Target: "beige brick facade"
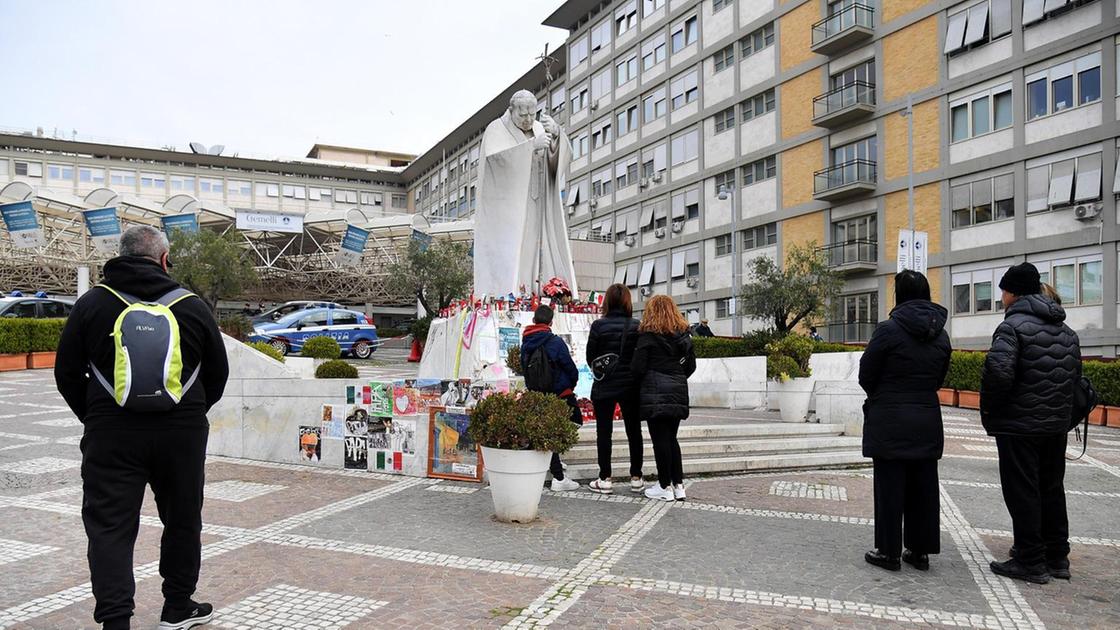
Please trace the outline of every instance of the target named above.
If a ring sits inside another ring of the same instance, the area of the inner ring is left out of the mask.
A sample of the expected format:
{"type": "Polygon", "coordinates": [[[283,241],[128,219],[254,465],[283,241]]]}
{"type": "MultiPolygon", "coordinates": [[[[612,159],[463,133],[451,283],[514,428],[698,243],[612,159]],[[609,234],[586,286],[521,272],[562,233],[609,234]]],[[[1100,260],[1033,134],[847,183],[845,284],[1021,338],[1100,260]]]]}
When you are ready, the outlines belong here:
{"type": "MultiPolygon", "coordinates": [[[[915,206],[915,230],[928,232],[928,254],[933,255],[941,252],[941,208],[940,185],[935,183],[917,187],[914,192],[915,206]]],[[[908,224],[908,211],[907,190],[902,190],[887,195],[885,199],[885,243],[893,245],[900,229],[906,228],[908,224]]],[[[882,258],[889,261],[897,261],[897,246],[886,246],[885,251],[880,254],[882,258]]]]}
{"type": "Polygon", "coordinates": [[[803,204],[812,200],[813,188],[813,173],[822,168],[822,146],[820,140],[800,145],[782,153],[781,158],[781,179],[782,201],[783,207],[790,207],[803,204]]]}
{"type": "Polygon", "coordinates": [[[931,87],[937,84],[939,77],[939,61],[937,16],[931,16],[882,39],[883,51],[882,60],[884,81],[883,92],[886,101],[892,101],[904,97],[908,93],[931,87]]]}
{"type": "MultiPolygon", "coordinates": [[[[941,268],[930,268],[926,274],[930,287],[931,301],[941,304],[948,308],[947,296],[942,296],[941,292],[943,285],[943,277],[948,269],[943,267],[941,268]]],[[[886,294],[885,298],[886,310],[888,313],[895,305],[894,290],[895,292],[895,281],[893,273],[886,277],[886,294]]]]}
{"type": "Polygon", "coordinates": [[[814,241],[818,246],[824,244],[825,234],[825,214],[822,210],[787,219],[782,222],[782,235],[783,257],[787,255],[791,247],[795,245],[803,245],[814,241]]]}
{"type": "Polygon", "coordinates": [[[781,85],[781,135],[783,139],[789,138],[814,129],[812,122],[813,100],[821,91],[821,80],[818,71],[811,71],[798,76],[786,82],[781,85]]]}
{"type": "Polygon", "coordinates": [[[887,0],[881,4],[881,23],[886,23],[905,15],[926,5],[933,4],[935,0],[887,0]]]}
{"type": "Polygon", "coordinates": [[[812,25],[821,19],[820,12],[820,3],[816,0],[809,0],[780,18],[778,30],[781,66],[783,71],[810,60],[815,56],[810,50],[812,25]]]}
{"type": "MultiPolygon", "coordinates": [[[[916,173],[938,168],[940,156],[940,100],[932,99],[914,105],[914,169],[916,173]]],[[[885,141],[886,155],[884,167],[887,180],[906,176],[908,159],[907,150],[907,134],[908,120],[903,116],[895,114],[885,117],[885,141]]]]}

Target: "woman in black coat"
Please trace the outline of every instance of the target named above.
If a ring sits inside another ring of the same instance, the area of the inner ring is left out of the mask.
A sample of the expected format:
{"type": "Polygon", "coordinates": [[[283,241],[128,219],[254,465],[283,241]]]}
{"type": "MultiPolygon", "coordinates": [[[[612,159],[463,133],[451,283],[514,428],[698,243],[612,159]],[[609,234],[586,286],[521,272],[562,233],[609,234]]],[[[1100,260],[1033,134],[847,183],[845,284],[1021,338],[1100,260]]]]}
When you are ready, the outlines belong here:
{"type": "Polygon", "coordinates": [[[641,493],[643,489],[643,443],[636,385],[631,375],[630,365],[638,339],[638,323],[633,317],[630,291],[625,285],[616,283],[607,288],[602,309],[605,315],[592,323],[586,349],[586,362],[592,368],[596,381],[592,384],[591,398],[596,420],[597,455],[600,472],[598,478],[588,485],[593,493],[612,494],[612,436],[616,404],[621,409],[629,450],[630,490],[641,493]]]}
{"type": "Polygon", "coordinates": [[[863,456],[873,458],[874,470],[875,539],[876,549],[865,554],[866,562],[891,570],[900,570],[902,560],[921,570],[929,570],[929,554],[940,553],[938,461],[942,455],[944,440],[940,403],[936,392],[942,385],[949,366],[951,348],[948,335],[944,329],[948,313],[944,307],[931,302],[928,281],[919,272],[904,270],[895,276],[895,306],[888,319],[877,326],[861,360],[859,381],[866,394],[863,445],[863,456]]]}
{"type": "Polygon", "coordinates": [[[639,398],[641,417],[648,423],[658,474],[658,484],[653,484],[644,492],[647,498],[668,501],[685,500],[682,457],[677,435],[680,423],[689,416],[689,394],[687,380],[696,369],[696,359],[687,323],[672,299],[666,295],[656,295],[647,303],[639,329],[640,333],[631,365],[631,372],[639,383],[639,398]]]}

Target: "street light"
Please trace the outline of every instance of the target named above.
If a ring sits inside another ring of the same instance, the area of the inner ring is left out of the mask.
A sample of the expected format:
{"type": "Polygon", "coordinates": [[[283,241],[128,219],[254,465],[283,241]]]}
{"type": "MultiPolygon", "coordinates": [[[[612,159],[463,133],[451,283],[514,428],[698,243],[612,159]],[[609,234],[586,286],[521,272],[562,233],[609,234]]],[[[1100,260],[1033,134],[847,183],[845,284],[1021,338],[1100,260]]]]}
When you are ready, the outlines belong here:
{"type": "Polygon", "coordinates": [[[738,297],[741,290],[740,273],[741,269],[739,224],[739,217],[734,190],[729,190],[726,185],[720,185],[718,191],[718,199],[722,201],[731,199],[732,231],[732,295],[731,302],[733,306],[732,319],[732,335],[736,337],[741,336],[741,320],[738,310],[738,297]]]}

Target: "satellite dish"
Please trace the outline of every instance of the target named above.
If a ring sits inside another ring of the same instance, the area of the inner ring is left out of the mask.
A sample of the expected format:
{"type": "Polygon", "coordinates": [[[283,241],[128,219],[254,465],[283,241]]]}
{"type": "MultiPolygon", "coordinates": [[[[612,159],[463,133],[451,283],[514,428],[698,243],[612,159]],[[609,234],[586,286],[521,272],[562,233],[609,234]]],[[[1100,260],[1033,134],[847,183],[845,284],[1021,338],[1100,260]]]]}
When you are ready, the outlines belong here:
{"type": "Polygon", "coordinates": [[[224,145],[213,145],[209,150],[209,154],[216,156],[221,155],[225,148],[224,145]]]}
{"type": "Polygon", "coordinates": [[[192,151],[197,154],[206,154],[207,152],[205,145],[197,142],[191,142],[189,145],[192,151]]]}

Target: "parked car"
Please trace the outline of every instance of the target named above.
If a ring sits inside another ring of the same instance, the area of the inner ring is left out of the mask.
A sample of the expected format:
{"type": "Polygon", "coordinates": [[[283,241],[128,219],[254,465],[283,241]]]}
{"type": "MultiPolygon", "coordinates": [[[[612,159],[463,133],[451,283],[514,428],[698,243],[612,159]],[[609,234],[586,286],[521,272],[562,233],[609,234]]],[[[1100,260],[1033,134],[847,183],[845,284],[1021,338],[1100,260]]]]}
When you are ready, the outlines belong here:
{"type": "Polygon", "coordinates": [[[361,312],[340,308],[311,308],[291,313],[274,322],[257,323],[249,340],[266,342],[283,354],[300,351],[306,339],[317,336],[328,336],[338,342],[342,351],[361,359],[369,358],[379,344],[376,328],[361,312]]]}
{"type": "Polygon", "coordinates": [[[337,303],[321,301],[289,301],[274,307],[252,317],[252,324],[278,321],[282,318],[294,312],[311,308],[343,308],[343,306],[337,303]]]}
{"type": "Polygon", "coordinates": [[[0,299],[0,317],[19,318],[67,318],[71,311],[73,306],[73,300],[44,297],[6,297],[0,299]]]}

